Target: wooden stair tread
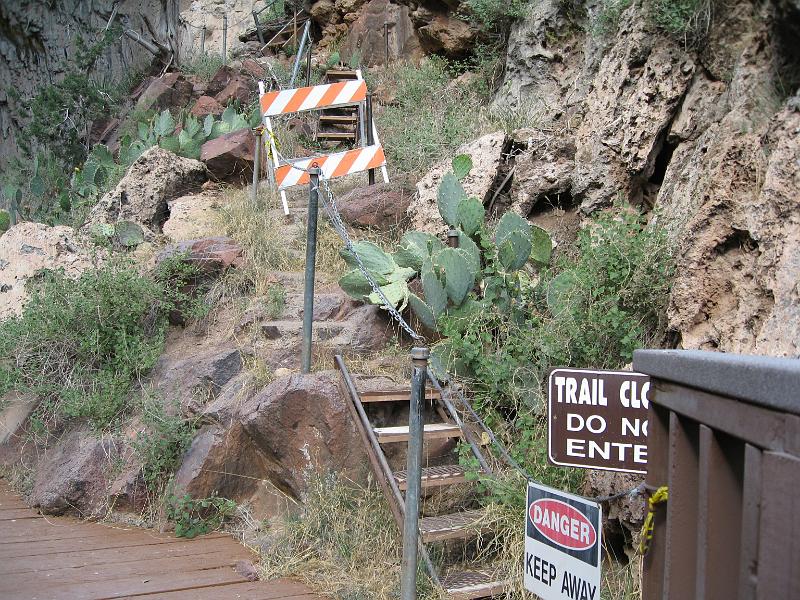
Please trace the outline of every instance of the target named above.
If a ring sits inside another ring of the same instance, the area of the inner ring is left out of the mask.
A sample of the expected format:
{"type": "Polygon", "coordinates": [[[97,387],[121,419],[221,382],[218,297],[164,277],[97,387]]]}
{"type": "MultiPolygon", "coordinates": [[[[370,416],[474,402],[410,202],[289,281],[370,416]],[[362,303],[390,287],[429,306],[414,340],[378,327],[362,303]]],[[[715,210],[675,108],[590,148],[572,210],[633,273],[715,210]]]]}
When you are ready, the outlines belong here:
{"type": "Polygon", "coordinates": [[[484,512],[480,510],[468,510],[463,512],[432,517],[422,517],[419,522],[419,527],[422,538],[425,543],[454,539],[465,539],[470,538],[487,529],[478,525],[484,517],[484,512]]]}
{"type": "Polygon", "coordinates": [[[316,138],[326,140],[354,140],[356,136],[355,132],[318,132],[316,138]]]}
{"type": "Polygon", "coordinates": [[[358,122],[358,117],[351,115],[340,115],[322,114],[319,118],[320,122],[331,123],[354,124],[358,122]]]}
{"type": "Polygon", "coordinates": [[[502,594],[508,585],[507,581],[496,580],[491,574],[480,571],[453,571],[440,578],[441,583],[451,600],[469,600],[502,594]]]}
{"type": "MultiPolygon", "coordinates": [[[[386,390],[364,392],[360,395],[362,403],[385,402],[410,401],[411,388],[404,388],[406,389],[386,390]]],[[[427,389],[425,395],[426,399],[437,399],[441,397],[437,390],[427,389]]]]}
{"type": "Polygon", "coordinates": [[[353,70],[348,70],[330,69],[326,72],[325,77],[329,80],[333,79],[336,80],[354,80],[358,79],[358,73],[353,70]]]}
{"type": "MultiPolygon", "coordinates": [[[[441,466],[426,467],[422,469],[421,483],[423,488],[436,487],[466,482],[466,469],[459,465],[443,465],[441,466]]],[[[403,490],[407,489],[407,475],[405,470],[395,471],[394,475],[400,489],[403,490]]]]}
{"type": "MultiPolygon", "coordinates": [[[[435,439],[460,437],[462,434],[461,430],[457,425],[448,423],[424,424],[424,437],[427,439],[435,439]]],[[[396,442],[408,441],[409,437],[409,427],[407,426],[395,426],[374,428],[374,432],[377,438],[379,443],[396,442]]]]}

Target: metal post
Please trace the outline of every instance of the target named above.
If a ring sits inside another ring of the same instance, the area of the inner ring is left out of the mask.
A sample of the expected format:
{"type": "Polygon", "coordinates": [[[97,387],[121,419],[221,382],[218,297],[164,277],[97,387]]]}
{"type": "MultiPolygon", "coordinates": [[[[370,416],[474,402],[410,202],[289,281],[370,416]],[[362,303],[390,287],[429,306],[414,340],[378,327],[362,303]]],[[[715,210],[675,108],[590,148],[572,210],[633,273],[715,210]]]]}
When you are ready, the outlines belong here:
{"type": "MultiPolygon", "coordinates": [[[[372,93],[367,93],[365,102],[366,122],[366,129],[367,145],[369,146],[373,145],[374,141],[373,116],[372,103],[372,93]]],[[[370,186],[375,184],[375,169],[368,169],[368,182],[370,186]]]]}
{"type": "Polygon", "coordinates": [[[205,48],[206,32],[206,28],[205,24],[204,24],[201,31],[200,46],[200,55],[201,57],[205,56],[205,48]]]}
{"type": "Polygon", "coordinates": [[[253,174],[251,196],[253,204],[257,204],[258,194],[258,189],[261,166],[261,149],[263,141],[263,127],[260,126],[253,129],[253,133],[255,140],[253,174]]]}
{"type": "Polygon", "coordinates": [[[311,87],[311,78],[312,58],[313,43],[309,38],[309,43],[307,52],[306,71],[306,87],[311,87]]]}
{"type": "Polygon", "coordinates": [[[299,45],[296,49],[297,52],[289,84],[290,88],[294,87],[294,83],[298,74],[303,53],[304,52],[305,44],[309,37],[310,20],[306,22],[299,45]]]}
{"type": "Polygon", "coordinates": [[[310,373],[312,348],[314,291],[315,263],[317,232],[319,186],[320,169],[315,162],[309,170],[310,180],[310,189],[308,211],[307,236],[304,301],[302,362],[301,372],[305,374],[310,373]]]}
{"type": "Polygon", "coordinates": [[[223,17],[223,30],[222,53],[223,65],[227,65],[227,42],[228,20],[226,13],[223,17]]]}
{"type": "Polygon", "coordinates": [[[411,350],[412,368],[409,422],[409,437],[407,459],[407,485],[405,497],[405,505],[403,539],[403,551],[401,581],[401,600],[415,600],[418,550],[418,528],[420,497],[424,424],[422,412],[425,390],[429,352],[428,347],[416,347],[411,350]]]}
{"type": "Polygon", "coordinates": [[[450,228],[447,233],[447,243],[449,247],[454,248],[459,248],[459,231],[453,228],[450,228]]]}

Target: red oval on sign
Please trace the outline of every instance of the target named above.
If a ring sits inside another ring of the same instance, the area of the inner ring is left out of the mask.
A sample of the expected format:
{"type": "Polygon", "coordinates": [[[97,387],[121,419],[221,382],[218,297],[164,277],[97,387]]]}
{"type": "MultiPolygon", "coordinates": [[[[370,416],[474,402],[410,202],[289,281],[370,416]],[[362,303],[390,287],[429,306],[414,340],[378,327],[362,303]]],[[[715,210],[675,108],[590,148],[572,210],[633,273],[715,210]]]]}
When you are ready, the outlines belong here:
{"type": "Polygon", "coordinates": [[[534,526],[543,536],[566,549],[583,550],[590,548],[596,543],[597,533],[593,525],[581,511],[561,501],[553,499],[541,499],[532,503],[529,508],[529,517],[534,526]]]}

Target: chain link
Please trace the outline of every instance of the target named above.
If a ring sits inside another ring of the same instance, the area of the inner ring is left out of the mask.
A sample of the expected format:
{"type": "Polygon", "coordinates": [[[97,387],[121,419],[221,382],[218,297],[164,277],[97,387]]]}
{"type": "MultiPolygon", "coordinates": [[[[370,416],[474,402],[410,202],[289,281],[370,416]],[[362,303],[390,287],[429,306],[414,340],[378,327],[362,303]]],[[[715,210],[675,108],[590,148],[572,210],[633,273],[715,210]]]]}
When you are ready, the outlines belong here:
{"type": "MultiPolygon", "coordinates": [[[[356,260],[359,269],[370,285],[372,289],[383,303],[383,307],[400,326],[415,340],[423,339],[405,320],[400,313],[388,299],[380,287],[366,268],[361,258],[356,251],[353,243],[348,233],[337,206],[335,198],[325,177],[320,175],[319,180],[320,184],[315,188],[318,193],[322,191],[319,196],[322,200],[323,207],[333,228],[342,239],[347,249],[356,260]]],[[[309,171],[295,165],[294,168],[309,171]]]]}

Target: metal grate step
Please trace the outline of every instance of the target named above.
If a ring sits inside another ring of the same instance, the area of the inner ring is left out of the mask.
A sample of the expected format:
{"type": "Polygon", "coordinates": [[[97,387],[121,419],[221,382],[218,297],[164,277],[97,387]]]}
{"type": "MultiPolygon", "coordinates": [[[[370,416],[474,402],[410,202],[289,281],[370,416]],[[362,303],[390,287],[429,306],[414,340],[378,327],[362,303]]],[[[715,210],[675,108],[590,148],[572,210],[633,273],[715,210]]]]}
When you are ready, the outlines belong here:
{"type": "Polygon", "coordinates": [[[468,571],[448,573],[440,579],[442,585],[451,600],[469,600],[494,596],[502,594],[508,585],[507,581],[496,581],[491,574],[479,571],[472,572],[468,571]]]}
{"type": "MultiPolygon", "coordinates": [[[[457,425],[446,423],[435,423],[424,425],[424,438],[429,439],[453,438],[462,436],[461,430],[457,425]]],[[[409,440],[409,426],[392,426],[390,427],[384,427],[374,428],[374,432],[379,443],[404,442],[409,440]]]]}
{"type": "MultiPolygon", "coordinates": [[[[421,483],[423,488],[437,487],[447,485],[452,485],[466,482],[466,470],[462,467],[458,465],[445,465],[441,466],[427,467],[422,469],[421,483]]],[[[394,473],[399,489],[402,490],[407,490],[407,479],[405,469],[394,473]]]]}
{"type": "Polygon", "coordinates": [[[480,522],[485,518],[482,510],[469,510],[460,513],[420,518],[419,527],[423,542],[427,543],[453,539],[469,539],[489,529],[480,522]]]}
{"type": "MultiPolygon", "coordinates": [[[[397,402],[399,401],[410,402],[410,388],[405,389],[385,390],[365,392],[361,393],[360,398],[363,403],[384,402],[397,402]]],[[[427,389],[425,397],[429,400],[441,398],[438,390],[427,389]]]]}

